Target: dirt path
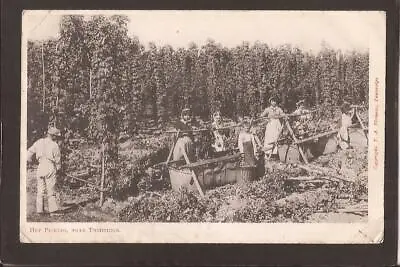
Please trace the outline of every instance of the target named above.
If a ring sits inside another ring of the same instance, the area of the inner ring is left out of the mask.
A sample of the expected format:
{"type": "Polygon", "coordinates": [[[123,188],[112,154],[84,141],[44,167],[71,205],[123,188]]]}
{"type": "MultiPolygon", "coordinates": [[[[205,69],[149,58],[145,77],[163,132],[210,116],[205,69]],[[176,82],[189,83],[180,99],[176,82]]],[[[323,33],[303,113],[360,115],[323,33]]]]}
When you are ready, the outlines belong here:
{"type": "Polygon", "coordinates": [[[72,198],[68,196],[63,192],[60,192],[58,197],[61,201],[61,203],[74,201],[79,204],[72,206],[60,206],[64,209],[67,209],[65,213],[60,216],[52,217],[48,215],[42,215],[36,213],[36,193],[37,195],[36,182],[35,171],[31,169],[27,173],[27,221],[40,222],[100,222],[105,221],[110,222],[117,221],[116,216],[107,212],[103,211],[94,203],[87,202],[84,197],[80,198],[72,198]]]}

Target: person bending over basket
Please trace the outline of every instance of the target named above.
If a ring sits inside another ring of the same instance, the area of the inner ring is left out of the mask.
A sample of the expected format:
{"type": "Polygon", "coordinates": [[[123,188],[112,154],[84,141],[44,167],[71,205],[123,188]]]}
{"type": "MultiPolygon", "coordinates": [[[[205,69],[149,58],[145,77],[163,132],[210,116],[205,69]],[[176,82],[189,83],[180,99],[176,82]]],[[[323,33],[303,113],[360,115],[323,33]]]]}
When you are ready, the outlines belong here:
{"type": "Polygon", "coordinates": [[[191,110],[188,108],[184,108],[181,113],[181,120],[177,123],[176,128],[181,131],[179,135],[173,151],[173,160],[178,160],[184,158],[184,150],[191,162],[194,158],[195,154],[193,133],[192,131],[195,127],[193,124],[193,120],[191,110]]]}
{"type": "Polygon", "coordinates": [[[278,117],[284,115],[283,110],[277,106],[277,98],[273,96],[269,99],[270,105],[262,112],[261,117],[265,117],[266,116],[270,119],[266,127],[265,132],[264,145],[264,149],[266,154],[278,155],[278,151],[276,145],[274,148],[274,143],[278,140],[282,125],[278,117]]]}
{"type": "Polygon", "coordinates": [[[346,149],[351,148],[350,143],[350,138],[348,129],[351,125],[352,123],[352,119],[355,113],[353,108],[351,108],[350,104],[346,102],[341,107],[341,117],[340,126],[337,137],[338,137],[339,141],[338,143],[341,148],[342,149],[346,149]]]}
{"type": "Polygon", "coordinates": [[[56,199],[56,192],[55,188],[56,182],[56,176],[61,166],[61,155],[59,146],[57,142],[61,136],[60,130],[51,126],[48,130],[47,136],[36,141],[28,150],[27,157],[27,161],[30,162],[34,154],[36,154],[36,158],[39,162],[36,175],[37,179],[37,190],[36,209],[39,214],[47,213],[44,208],[44,198],[47,197],[48,207],[48,212],[52,215],[56,215],[59,208],[56,199]]]}

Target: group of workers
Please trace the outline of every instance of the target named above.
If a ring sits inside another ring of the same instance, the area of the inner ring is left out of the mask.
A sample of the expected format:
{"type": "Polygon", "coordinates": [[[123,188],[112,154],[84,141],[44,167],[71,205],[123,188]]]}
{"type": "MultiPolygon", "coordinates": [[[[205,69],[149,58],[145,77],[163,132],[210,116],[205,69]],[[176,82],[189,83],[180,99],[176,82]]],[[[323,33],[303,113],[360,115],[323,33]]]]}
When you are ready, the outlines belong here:
{"type": "MultiPolygon", "coordinates": [[[[59,144],[61,138],[61,134],[60,130],[54,127],[50,127],[47,132],[47,136],[38,140],[28,149],[27,159],[30,163],[34,154],[39,163],[36,174],[37,180],[37,188],[36,209],[37,213],[41,214],[60,215],[60,210],[56,200],[56,178],[61,166],[61,154],[59,144]],[[47,209],[45,209],[45,201],[47,197],[47,209]]],[[[269,99],[270,106],[261,113],[261,117],[268,117],[268,124],[266,125],[263,146],[257,136],[252,130],[252,121],[242,121],[241,126],[241,130],[238,137],[238,150],[242,153],[250,147],[255,156],[261,149],[267,155],[278,155],[276,143],[279,137],[283,127],[280,119],[286,115],[278,105],[276,96],[269,99]]],[[[193,130],[199,128],[194,120],[190,109],[186,108],[182,110],[180,120],[177,124],[178,137],[173,150],[173,160],[179,160],[186,156],[191,161],[195,161],[195,151],[193,130]]],[[[348,102],[341,106],[341,126],[338,132],[339,145],[342,149],[346,149],[350,147],[350,141],[348,129],[352,122],[354,111],[348,102]]],[[[216,152],[223,152],[227,150],[225,145],[222,131],[223,127],[221,113],[216,111],[213,115],[212,130],[215,140],[212,146],[216,152]]],[[[298,115],[299,119],[297,121],[305,122],[310,119],[309,111],[305,108],[303,99],[296,104],[297,108],[292,114],[298,115]]]]}
{"type": "MultiPolygon", "coordinates": [[[[254,155],[261,150],[265,152],[265,155],[271,155],[276,157],[278,153],[276,143],[281,133],[283,126],[281,120],[285,114],[283,110],[278,105],[277,97],[272,96],[269,100],[270,106],[264,109],[260,116],[263,117],[268,118],[268,124],[266,125],[264,137],[264,144],[262,144],[259,138],[252,130],[252,121],[247,121],[243,120],[240,124],[241,128],[238,138],[237,149],[238,147],[240,153],[244,153],[244,145],[247,141],[251,144],[254,155]]],[[[173,151],[173,160],[178,160],[183,158],[184,150],[188,156],[192,158],[194,153],[193,144],[193,134],[191,124],[193,120],[190,108],[184,108],[181,115],[180,125],[175,128],[180,132],[173,151]]],[[[214,138],[214,142],[212,146],[215,152],[222,152],[226,150],[224,139],[224,133],[220,130],[224,128],[220,111],[216,111],[213,115],[211,125],[214,138]]],[[[304,100],[301,100],[296,103],[296,110],[291,114],[298,115],[299,119],[295,123],[303,123],[310,118],[309,110],[305,109],[304,100]]]]}

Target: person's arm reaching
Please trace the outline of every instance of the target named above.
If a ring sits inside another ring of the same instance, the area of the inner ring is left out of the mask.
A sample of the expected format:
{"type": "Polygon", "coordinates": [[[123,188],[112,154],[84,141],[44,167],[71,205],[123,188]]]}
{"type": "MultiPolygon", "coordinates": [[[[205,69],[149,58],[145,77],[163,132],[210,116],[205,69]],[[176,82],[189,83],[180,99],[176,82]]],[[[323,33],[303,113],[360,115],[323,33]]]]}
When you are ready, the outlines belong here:
{"type": "Polygon", "coordinates": [[[269,111],[267,107],[261,114],[260,117],[264,117],[268,115],[268,111],[269,111]]]}

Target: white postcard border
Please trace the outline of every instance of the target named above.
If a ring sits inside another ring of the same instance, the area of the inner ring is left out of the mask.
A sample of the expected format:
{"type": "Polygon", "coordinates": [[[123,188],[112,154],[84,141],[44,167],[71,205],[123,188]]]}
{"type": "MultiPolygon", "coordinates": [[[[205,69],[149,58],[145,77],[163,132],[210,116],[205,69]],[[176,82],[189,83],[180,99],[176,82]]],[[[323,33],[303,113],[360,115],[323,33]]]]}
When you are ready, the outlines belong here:
{"type": "MultiPolygon", "coordinates": [[[[20,241],[24,243],[310,243],[335,244],[350,243],[354,244],[369,243],[379,243],[383,241],[384,225],[384,171],[385,115],[386,18],[386,14],[382,11],[362,11],[370,13],[370,21],[365,22],[371,24],[370,39],[369,102],[369,149],[368,156],[369,162],[368,191],[368,223],[314,223],[310,224],[290,223],[174,223],[49,223],[27,222],[26,205],[27,201],[26,190],[26,176],[27,104],[27,37],[22,30],[22,80],[21,103],[21,151],[20,222],[20,241]]],[[[127,13],[127,11],[50,11],[59,14],[98,14],[127,13]]],[[[23,22],[25,17],[33,12],[50,12],[48,11],[24,11],[23,22]]],[[[266,12],[319,12],[317,11],[262,11],[266,12]]],[[[329,11],[345,13],[351,11],[329,11]]]]}

